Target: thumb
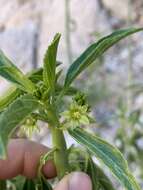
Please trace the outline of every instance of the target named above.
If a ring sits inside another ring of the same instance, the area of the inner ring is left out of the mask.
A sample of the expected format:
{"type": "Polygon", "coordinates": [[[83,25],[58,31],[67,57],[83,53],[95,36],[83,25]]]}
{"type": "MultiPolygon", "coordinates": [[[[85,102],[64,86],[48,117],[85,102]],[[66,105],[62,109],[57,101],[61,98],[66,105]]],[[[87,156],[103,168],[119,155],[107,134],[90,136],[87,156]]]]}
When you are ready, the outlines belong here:
{"type": "Polygon", "coordinates": [[[59,183],[56,187],[55,190],[80,190],[78,189],[83,190],[92,190],[92,186],[91,181],[88,175],[84,173],[80,172],[74,172],[64,177],[59,183]]]}

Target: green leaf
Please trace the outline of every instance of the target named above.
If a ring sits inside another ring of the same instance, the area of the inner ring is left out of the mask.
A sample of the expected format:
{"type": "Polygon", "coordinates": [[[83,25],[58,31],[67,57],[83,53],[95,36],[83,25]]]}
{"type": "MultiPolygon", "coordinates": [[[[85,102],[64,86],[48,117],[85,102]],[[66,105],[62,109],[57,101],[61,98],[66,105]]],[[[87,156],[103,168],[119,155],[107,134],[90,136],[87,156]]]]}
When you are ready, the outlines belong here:
{"type": "MultiPolygon", "coordinates": [[[[14,87],[10,87],[7,92],[3,94],[2,97],[1,99],[0,97],[0,112],[1,112],[9,105],[19,96],[23,94],[23,91],[19,89],[14,87]]],[[[38,82],[43,80],[43,69],[41,68],[37,69],[35,69],[31,72],[26,74],[26,75],[33,83],[37,84],[38,82]]]]}
{"type": "MultiPolygon", "coordinates": [[[[41,81],[43,81],[43,68],[37,68],[39,69],[34,69],[34,70],[30,72],[26,75],[32,82],[37,83],[41,81]]],[[[60,66],[62,63],[59,61],[56,62],[56,67],[60,66]]]]}
{"type": "Polygon", "coordinates": [[[30,93],[33,93],[35,90],[35,86],[21,71],[7,58],[1,50],[0,51],[0,74],[2,77],[15,84],[21,89],[30,93]]]}
{"type": "MultiPolygon", "coordinates": [[[[79,91],[77,89],[73,87],[69,87],[65,94],[65,95],[70,96],[74,95],[79,91]]],[[[56,91],[57,95],[59,95],[61,91],[62,91],[64,87],[59,84],[56,84],[56,91]]]]}
{"type": "Polygon", "coordinates": [[[62,62],[60,61],[56,61],[56,67],[58,67],[62,65],[62,62]]]}
{"type": "MultiPolygon", "coordinates": [[[[11,89],[11,86],[8,90],[8,92],[4,93],[2,97],[1,99],[0,97],[0,112],[1,112],[10,104],[19,96],[23,94],[23,91],[17,88],[12,87],[11,89]],[[6,93],[6,97],[5,95],[6,93]]],[[[39,69],[34,69],[34,70],[26,74],[26,75],[28,78],[29,79],[35,84],[36,84],[41,81],[43,80],[43,68],[37,68],[39,69]]],[[[57,62],[57,66],[59,63],[60,62],[57,62]]],[[[57,89],[59,89],[58,87],[57,89]]],[[[60,89],[62,89],[61,87],[60,89]]],[[[70,92],[70,89],[69,90],[70,92]]]]}
{"type": "Polygon", "coordinates": [[[52,190],[52,188],[50,184],[45,178],[43,175],[42,177],[38,178],[32,181],[35,183],[35,190],[52,190]]]}
{"type": "Polygon", "coordinates": [[[23,95],[15,100],[5,111],[0,114],[0,158],[4,159],[6,156],[6,148],[8,141],[9,138],[14,129],[30,114],[35,110],[36,110],[39,104],[37,99],[35,98],[31,95],[23,95]]]}
{"type": "Polygon", "coordinates": [[[86,173],[90,176],[92,183],[92,189],[95,190],[115,190],[110,179],[106,176],[102,170],[98,165],[94,163],[91,157],[91,154],[85,149],[80,148],[82,147],[75,147],[72,145],[68,150],[68,158],[71,171],[82,171],[86,173]]]}
{"type": "Polygon", "coordinates": [[[12,88],[8,89],[8,93],[7,91],[3,96],[5,97],[0,98],[0,113],[2,111],[10,104],[20,95],[20,90],[19,89],[12,88]],[[6,97],[5,95],[6,93],[6,97]]]}
{"type": "Polygon", "coordinates": [[[43,68],[37,68],[39,69],[35,69],[30,72],[26,75],[33,83],[37,83],[41,81],[43,81],[43,68]]]}
{"type": "Polygon", "coordinates": [[[56,61],[57,51],[58,45],[60,38],[61,35],[59,33],[57,34],[56,34],[53,41],[49,47],[48,48],[45,55],[44,60],[44,65],[43,76],[43,80],[45,84],[49,89],[49,86],[51,90],[54,91],[56,78],[56,61]]]}
{"type": "Polygon", "coordinates": [[[42,169],[46,162],[50,160],[53,160],[54,158],[54,152],[58,149],[54,148],[52,149],[44,155],[43,154],[40,158],[40,161],[38,169],[38,175],[41,176],[42,176],[42,169]]]}
{"type": "Polygon", "coordinates": [[[62,69],[60,70],[56,73],[56,82],[57,82],[61,75],[63,71],[62,69]]]}
{"type": "Polygon", "coordinates": [[[95,43],[90,46],[77,60],[75,60],[73,64],[69,67],[66,77],[65,82],[65,89],[67,89],[76,77],[91,64],[95,62],[96,59],[98,58],[107,50],[112,46],[122,39],[132,34],[143,30],[143,28],[132,28],[128,29],[120,30],[114,32],[111,34],[101,39],[95,43]]]}
{"type": "Polygon", "coordinates": [[[6,190],[6,180],[0,180],[0,190],[6,190]]]}
{"type": "Polygon", "coordinates": [[[35,185],[34,180],[30,179],[26,179],[26,180],[22,189],[23,190],[36,190],[36,189],[35,185]]]}
{"type": "Polygon", "coordinates": [[[99,189],[108,190],[115,190],[115,188],[113,186],[111,181],[110,180],[104,173],[98,165],[93,162],[92,158],[89,158],[87,170],[87,174],[91,177],[93,190],[101,190],[99,189]]]}
{"type": "Polygon", "coordinates": [[[48,184],[48,181],[43,177],[42,177],[41,181],[42,185],[41,183],[42,187],[42,190],[52,190],[52,186],[51,186],[49,182],[48,184]]]}
{"type": "Polygon", "coordinates": [[[127,162],[124,159],[122,155],[118,149],[108,143],[97,136],[91,134],[78,127],[74,129],[69,129],[69,132],[72,137],[81,144],[85,147],[99,159],[105,164],[125,187],[129,190],[141,190],[139,186],[130,172],[128,168],[127,162]]]}
{"type": "Polygon", "coordinates": [[[20,176],[16,176],[16,177],[11,179],[10,181],[11,185],[11,186],[10,190],[13,186],[13,189],[18,190],[22,190],[26,181],[26,178],[24,176],[18,175],[20,176]]]}
{"type": "Polygon", "coordinates": [[[47,180],[42,177],[39,181],[39,179],[32,180],[34,179],[26,179],[23,189],[24,190],[52,190],[52,188],[50,184],[49,184],[47,180]]]}

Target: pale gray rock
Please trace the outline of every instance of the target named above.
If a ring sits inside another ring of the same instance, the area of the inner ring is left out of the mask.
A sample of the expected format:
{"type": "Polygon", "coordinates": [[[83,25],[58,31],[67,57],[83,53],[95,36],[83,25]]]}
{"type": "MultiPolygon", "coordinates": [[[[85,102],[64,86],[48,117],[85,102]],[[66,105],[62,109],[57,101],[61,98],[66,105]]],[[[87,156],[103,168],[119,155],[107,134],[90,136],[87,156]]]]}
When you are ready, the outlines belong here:
{"type": "Polygon", "coordinates": [[[20,26],[14,27],[9,28],[0,33],[0,47],[9,58],[13,60],[14,63],[24,71],[28,71],[32,68],[35,63],[33,63],[34,57],[33,59],[34,53],[35,42],[35,38],[37,31],[36,23],[35,25],[34,22],[30,21],[29,21],[20,26]]]}

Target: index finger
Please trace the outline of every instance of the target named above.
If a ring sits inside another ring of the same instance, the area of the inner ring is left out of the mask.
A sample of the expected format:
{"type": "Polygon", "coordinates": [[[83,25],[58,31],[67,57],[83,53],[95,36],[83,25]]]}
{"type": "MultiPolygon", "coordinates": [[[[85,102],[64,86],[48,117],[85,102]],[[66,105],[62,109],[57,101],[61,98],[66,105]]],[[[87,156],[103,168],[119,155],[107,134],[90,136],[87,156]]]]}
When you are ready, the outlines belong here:
{"type": "MultiPolygon", "coordinates": [[[[9,179],[14,177],[18,175],[23,175],[27,177],[28,178],[32,178],[36,177],[37,173],[38,165],[39,167],[39,162],[41,155],[42,155],[48,152],[49,149],[45,146],[42,145],[28,140],[22,139],[14,139],[16,140],[11,140],[9,144],[8,145],[8,158],[5,160],[0,160],[0,179],[9,179]]],[[[43,173],[47,178],[51,178],[55,176],[56,176],[56,170],[54,165],[52,161],[48,161],[43,167],[43,173]]]]}

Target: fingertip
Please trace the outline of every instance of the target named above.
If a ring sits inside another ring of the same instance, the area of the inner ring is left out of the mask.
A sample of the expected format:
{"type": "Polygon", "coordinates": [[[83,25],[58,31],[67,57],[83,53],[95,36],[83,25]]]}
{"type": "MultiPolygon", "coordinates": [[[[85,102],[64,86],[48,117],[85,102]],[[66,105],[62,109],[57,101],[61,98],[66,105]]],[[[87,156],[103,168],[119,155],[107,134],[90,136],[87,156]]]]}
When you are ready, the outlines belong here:
{"type": "MultiPolygon", "coordinates": [[[[23,139],[15,139],[11,140],[8,146],[8,158],[5,160],[0,160],[0,179],[10,179],[18,175],[23,175],[29,179],[34,178],[38,175],[37,174],[39,163],[40,158],[42,155],[47,153],[49,149],[46,147],[35,142],[23,139]]],[[[48,161],[44,167],[43,166],[43,171],[46,177],[49,178],[56,176],[55,167],[52,161],[48,161]]]]}
{"type": "Polygon", "coordinates": [[[90,177],[86,174],[82,172],[74,172],[68,177],[70,178],[69,183],[69,189],[67,190],[78,190],[80,186],[80,190],[92,190],[92,185],[90,177]]]}
{"type": "Polygon", "coordinates": [[[74,172],[64,177],[59,183],[56,187],[55,190],[79,190],[80,187],[80,190],[92,190],[92,185],[90,177],[86,174],[82,172],[74,172]]]}
{"type": "Polygon", "coordinates": [[[46,178],[52,178],[56,176],[56,168],[53,162],[54,161],[49,160],[51,161],[48,161],[44,166],[43,165],[42,172],[46,178]]]}

